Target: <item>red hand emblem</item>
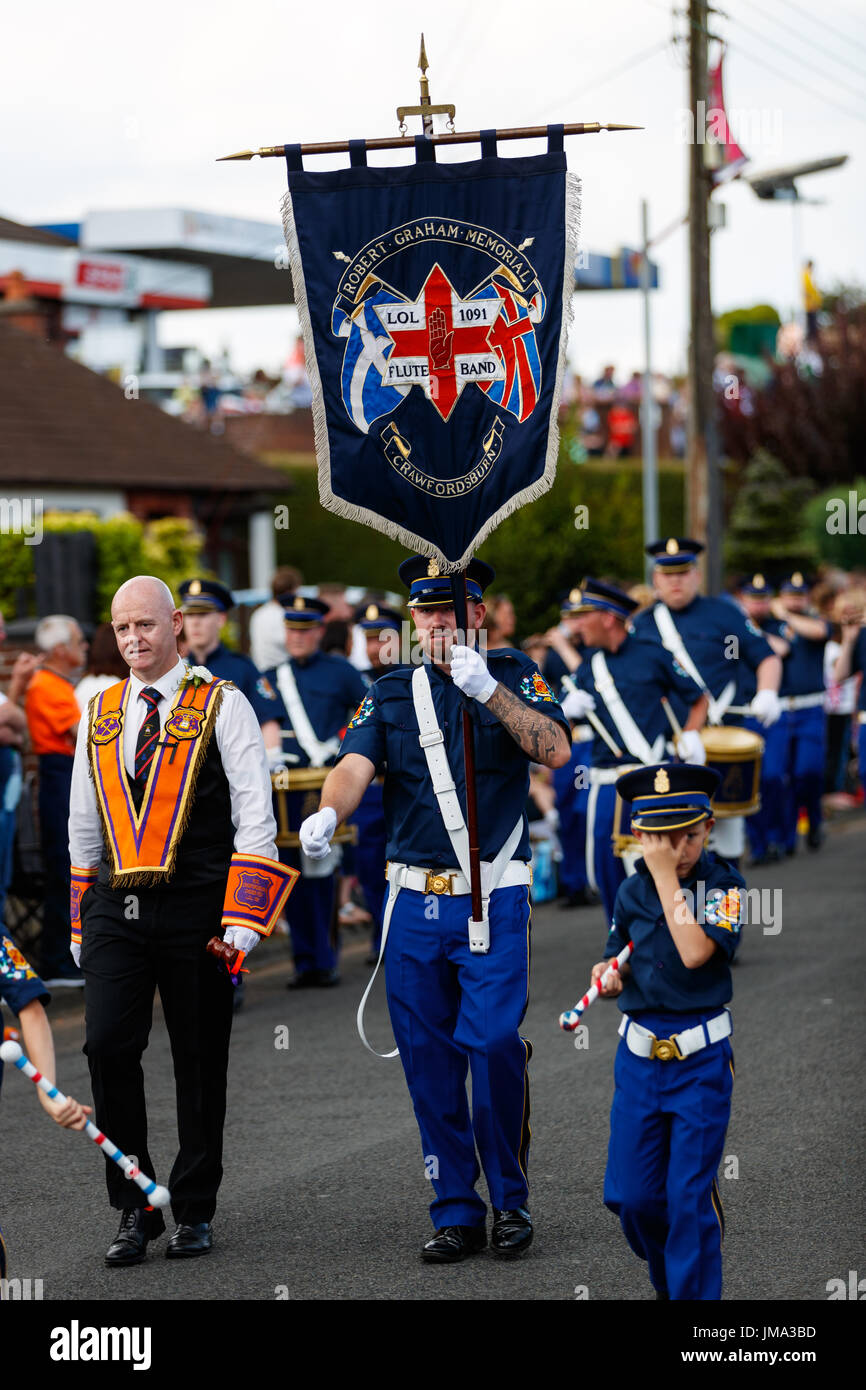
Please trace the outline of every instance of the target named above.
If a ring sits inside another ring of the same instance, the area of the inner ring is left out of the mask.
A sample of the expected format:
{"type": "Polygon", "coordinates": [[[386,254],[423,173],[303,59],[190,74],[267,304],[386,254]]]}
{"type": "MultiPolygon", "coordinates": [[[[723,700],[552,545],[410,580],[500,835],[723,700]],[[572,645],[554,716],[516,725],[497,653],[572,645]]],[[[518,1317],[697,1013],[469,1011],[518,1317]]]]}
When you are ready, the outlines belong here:
{"type": "Polygon", "coordinates": [[[444,311],[438,307],[431,314],[429,320],[429,355],[434,370],[441,371],[447,369],[451,362],[454,336],[453,331],[446,334],[446,320],[444,311]]]}

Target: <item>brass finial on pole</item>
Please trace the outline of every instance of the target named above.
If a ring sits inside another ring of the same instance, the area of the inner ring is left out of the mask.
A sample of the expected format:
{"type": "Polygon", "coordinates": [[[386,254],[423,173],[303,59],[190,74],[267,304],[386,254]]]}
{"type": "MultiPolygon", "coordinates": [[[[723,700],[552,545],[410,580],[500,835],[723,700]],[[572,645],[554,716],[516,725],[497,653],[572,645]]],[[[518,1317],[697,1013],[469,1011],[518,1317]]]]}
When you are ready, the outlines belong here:
{"type": "Polygon", "coordinates": [[[401,136],[406,136],[406,117],[410,115],[419,115],[422,119],[422,132],[428,138],[434,138],[433,119],[434,114],[443,114],[448,116],[448,129],[453,133],[456,108],[453,103],[433,104],[430,97],[428,73],[429,61],[426,52],[425,39],[422,31],[421,37],[418,64],[421,73],[420,82],[420,101],[418,105],[399,107],[396,112],[401,136]]]}

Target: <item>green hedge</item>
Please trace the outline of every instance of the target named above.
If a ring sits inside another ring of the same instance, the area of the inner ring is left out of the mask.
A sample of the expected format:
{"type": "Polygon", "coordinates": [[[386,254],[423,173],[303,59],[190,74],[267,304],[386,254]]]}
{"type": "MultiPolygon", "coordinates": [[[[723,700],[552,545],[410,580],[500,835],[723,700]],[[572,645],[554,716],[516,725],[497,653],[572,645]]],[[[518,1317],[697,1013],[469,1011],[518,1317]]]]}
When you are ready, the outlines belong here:
{"type": "MultiPolygon", "coordinates": [[[[145,524],[126,512],[104,520],[88,510],[72,513],[47,511],[43,517],[43,531],[90,531],[94,535],[97,558],[97,622],[108,621],[113,593],[126,580],[136,574],[150,574],[164,580],[175,594],[181,580],[198,571],[202,539],[192,523],[182,518],[166,517],[145,524]]],[[[35,596],[34,547],[26,545],[23,536],[0,533],[0,607],[8,620],[17,614],[36,617],[35,596]]]]}
{"type": "MultiPolygon", "coordinates": [[[[579,466],[562,460],[551,492],[506,519],[478,553],[498,570],[494,588],[513,596],[522,635],[557,620],[560,596],[588,574],[636,582],[643,578],[643,529],[640,461],[592,462],[579,466]],[[582,505],[587,511],[585,527],[574,524],[583,519],[575,510],[582,505]]],[[[338,518],[320,507],[315,468],[289,468],[294,490],[282,500],[289,506],[289,529],[278,532],[278,563],[298,566],[309,584],[325,581],[400,590],[396,570],[406,551],[401,546],[368,527],[338,518]]],[[[662,530],[682,535],[684,512],[684,473],[680,463],[663,463],[659,469],[659,508],[662,530]]]]}

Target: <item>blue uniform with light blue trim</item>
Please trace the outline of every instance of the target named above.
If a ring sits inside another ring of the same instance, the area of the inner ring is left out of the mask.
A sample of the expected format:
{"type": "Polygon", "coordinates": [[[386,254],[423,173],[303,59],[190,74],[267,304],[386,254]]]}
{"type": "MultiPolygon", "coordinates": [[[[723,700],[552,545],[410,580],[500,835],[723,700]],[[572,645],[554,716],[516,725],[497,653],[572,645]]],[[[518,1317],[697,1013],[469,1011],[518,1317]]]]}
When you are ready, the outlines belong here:
{"type": "MultiPolygon", "coordinates": [[[[742,719],[743,726],[761,737],[764,743],[761,766],[760,789],[761,804],[758,810],[746,818],[745,826],[753,859],[762,860],[770,853],[780,852],[785,844],[787,821],[785,810],[787,790],[787,755],[788,737],[784,714],[774,724],[765,728],[758,720],[746,715],[742,719]]],[[[757,693],[757,682],[755,671],[742,661],[738,666],[738,687],[736,701],[737,705],[748,705],[757,693]]],[[[772,617],[767,617],[759,623],[761,632],[790,640],[784,623],[772,617]]]]}
{"type": "MultiPolygon", "coordinates": [[[[332,871],[322,876],[307,876],[303,873],[304,863],[299,850],[279,847],[280,860],[303,871],[286,905],[286,914],[290,929],[295,967],[299,976],[311,971],[331,972],[337,967],[337,948],[332,936],[336,874],[332,871]]],[[[359,671],[338,654],[317,651],[304,661],[288,658],[301,701],[317,740],[324,742],[335,736],[344,728],[351,713],[363,699],[367,688],[359,671]]],[[[283,732],[282,748],[290,767],[308,767],[311,761],[299,743],[287,711],[283,708],[281,721],[283,732]]],[[[308,793],[291,790],[288,795],[290,824],[297,828],[311,808],[304,803],[308,793]]],[[[279,668],[273,668],[264,674],[279,696],[279,668]]],[[[318,795],[312,792],[313,810],[318,803],[318,795]]]]}
{"type": "MultiPolygon", "coordinates": [[[[493,1206],[501,1211],[525,1206],[528,1192],[526,1169],[529,1138],[528,1044],[518,1033],[527,1005],[529,977],[529,887],[511,886],[495,890],[490,899],[490,951],[472,955],[468,940],[469,896],[430,895],[404,888],[396,896],[385,951],[386,986],[391,1020],[419,1126],[426,1169],[436,1194],[430,1210],[435,1227],[483,1225],[487,1208],[474,1188],[479,1176],[477,1146],[493,1206]],[[465,1083],[472,1068],[472,1115],[465,1083]]],[[[388,859],[420,868],[455,869],[455,856],[432,789],[411,693],[412,670],[404,666],[380,678],[368,693],[345,735],[340,754],[359,753],[385,772],[384,804],[388,859]]],[[[529,760],[487,705],[465,698],[441,669],[428,665],[434,708],[465,819],[466,800],[462,742],[462,710],[468,707],[473,724],[481,859],[493,860],[522,814],[524,827],[513,858],[529,862],[531,848],[524,809],[528,792],[529,760]]],[[[502,684],[567,728],[562,712],[534,663],[515,649],[489,652],[488,669],[502,684]]]]}
{"type": "MultiPolygon", "coordinates": [[[[652,1285],[673,1300],[711,1300],[721,1298],[721,1261],[724,1220],[716,1175],[723,1152],[733,1088],[733,1053],[727,1036],[680,1061],[634,1056],[623,1036],[617,1049],[610,1140],[604,1188],[604,1203],[618,1215],[630,1247],[647,1262],[652,1285]]],[[[634,948],[617,1002],[623,1013],[662,1039],[704,1023],[720,1013],[732,996],[730,965],[739,944],[745,882],[737,869],[706,849],[682,886],[695,894],[695,918],[718,948],[704,965],[688,970],[682,962],[666,922],[654,881],[643,861],[620,888],[604,958],[613,958],[631,939],[634,948]],[[705,905],[701,912],[701,884],[705,905]]]]}

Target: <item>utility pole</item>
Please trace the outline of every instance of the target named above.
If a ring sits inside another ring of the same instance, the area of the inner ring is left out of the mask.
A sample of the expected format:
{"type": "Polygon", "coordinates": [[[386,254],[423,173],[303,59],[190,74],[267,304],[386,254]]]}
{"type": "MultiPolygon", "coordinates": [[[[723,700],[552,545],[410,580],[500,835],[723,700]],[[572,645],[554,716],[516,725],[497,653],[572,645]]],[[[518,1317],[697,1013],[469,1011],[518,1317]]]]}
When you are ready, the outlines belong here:
{"type": "Polygon", "coordinates": [[[720,593],[723,581],[723,514],[715,401],[712,382],[715,353],[711,301],[709,203],[712,188],[711,173],[705,161],[708,84],[708,0],[689,0],[689,103],[694,124],[689,166],[690,335],[688,373],[690,403],[686,477],[687,533],[707,544],[705,577],[709,594],[720,593]]]}
{"type": "MultiPolygon", "coordinates": [[[[659,538],[659,524],[655,405],[652,386],[649,237],[647,200],[641,200],[642,253],[641,262],[641,286],[643,305],[644,337],[644,367],[641,402],[643,510],[644,547],[659,538]]],[[[648,557],[646,567],[648,581],[653,561],[648,557]]]]}

